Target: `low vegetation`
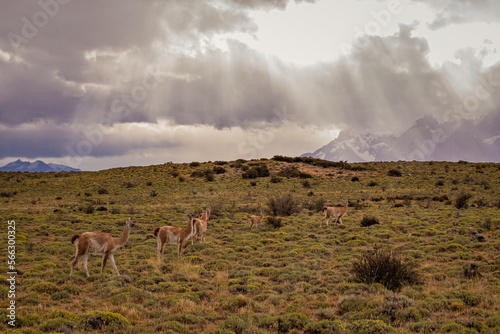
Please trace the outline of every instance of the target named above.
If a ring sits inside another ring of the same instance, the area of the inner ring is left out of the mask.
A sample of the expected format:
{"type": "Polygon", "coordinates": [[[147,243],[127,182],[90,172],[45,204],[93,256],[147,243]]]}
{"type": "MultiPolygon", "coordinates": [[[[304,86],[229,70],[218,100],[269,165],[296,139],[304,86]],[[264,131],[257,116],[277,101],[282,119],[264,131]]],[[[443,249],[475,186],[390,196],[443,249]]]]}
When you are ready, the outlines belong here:
{"type": "MultiPolygon", "coordinates": [[[[0,215],[5,225],[9,220],[16,220],[16,265],[19,272],[16,288],[16,333],[255,333],[500,333],[500,165],[491,163],[409,162],[362,163],[330,162],[317,159],[276,156],[272,159],[202,162],[111,169],[97,172],[43,173],[0,173],[0,215]],[[75,250],[70,237],[88,231],[102,231],[116,238],[120,237],[128,216],[136,223],[127,242],[113,254],[121,276],[116,275],[110,263],[100,272],[102,255],[90,255],[88,262],[89,278],[81,265],[69,276],[75,250]],[[188,227],[187,212],[197,215],[208,208],[212,209],[204,241],[188,241],[178,258],[176,245],[166,244],[163,259],[158,259],[154,229],[168,225],[188,227]],[[320,225],[324,207],[342,208],[348,197],[350,203],[341,224],[320,225]],[[251,228],[250,216],[259,214],[262,209],[263,219],[251,228]]],[[[0,269],[0,332],[15,333],[7,324],[8,286],[6,257],[2,256],[0,269]]],[[[6,229],[2,229],[0,244],[7,245],[6,229]]]]}

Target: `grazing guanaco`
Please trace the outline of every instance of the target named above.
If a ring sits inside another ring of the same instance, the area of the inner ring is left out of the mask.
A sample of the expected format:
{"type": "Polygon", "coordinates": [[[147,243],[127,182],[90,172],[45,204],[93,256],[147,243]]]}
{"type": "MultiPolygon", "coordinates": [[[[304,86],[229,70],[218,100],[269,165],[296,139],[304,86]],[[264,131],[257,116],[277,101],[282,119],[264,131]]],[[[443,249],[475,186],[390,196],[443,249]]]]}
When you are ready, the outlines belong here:
{"type": "Polygon", "coordinates": [[[194,216],[191,212],[188,215],[188,226],[184,228],[176,226],[168,226],[158,227],[154,230],[154,234],[157,238],[157,251],[158,259],[161,259],[163,257],[164,249],[166,243],[177,245],[178,251],[178,256],[180,257],[185,242],[194,235],[195,230],[194,225],[194,216]]]}
{"type": "Polygon", "coordinates": [[[121,276],[118,270],[113,256],[114,252],[128,241],[131,229],[135,226],[135,222],[131,218],[127,218],[123,232],[120,238],[113,238],[110,234],[103,232],[85,232],[80,235],[76,234],[72,237],[71,242],[76,246],[76,254],[71,266],[70,276],[71,274],[72,276],[74,269],[81,258],[83,267],[88,278],[89,274],[87,264],[89,253],[91,251],[97,254],[103,254],[103,257],[101,267],[101,275],[108,259],[108,257],[117,275],[121,276]]]}
{"type": "Polygon", "coordinates": [[[249,219],[251,223],[250,230],[254,225],[254,223],[257,229],[259,227],[261,222],[264,216],[262,208],[260,211],[260,215],[253,215],[249,217],[249,219]]]}
{"type": "Polygon", "coordinates": [[[350,200],[346,199],[344,207],[327,207],[325,206],[322,211],[325,215],[323,219],[321,221],[320,227],[322,226],[322,222],[326,219],[326,224],[328,227],[329,220],[330,218],[335,219],[335,223],[343,224],[342,219],[347,212],[349,201],[350,200]]]}

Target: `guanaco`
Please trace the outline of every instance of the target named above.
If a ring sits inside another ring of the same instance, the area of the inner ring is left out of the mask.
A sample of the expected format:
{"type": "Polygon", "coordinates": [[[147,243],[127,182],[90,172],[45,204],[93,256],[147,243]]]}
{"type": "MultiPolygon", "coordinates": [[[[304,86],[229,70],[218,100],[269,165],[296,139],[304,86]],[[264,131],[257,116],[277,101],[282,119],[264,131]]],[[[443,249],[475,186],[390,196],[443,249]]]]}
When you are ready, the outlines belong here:
{"type": "Polygon", "coordinates": [[[91,251],[97,254],[103,254],[103,257],[101,267],[101,275],[108,259],[108,257],[117,275],[121,276],[118,270],[113,256],[114,252],[128,241],[131,229],[135,226],[135,222],[131,218],[127,218],[124,229],[120,238],[113,238],[110,234],[103,232],[85,232],[80,235],[78,234],[73,235],[71,242],[76,246],[76,254],[71,266],[70,276],[71,274],[72,276],[74,269],[81,258],[83,267],[88,278],[89,274],[87,264],[89,253],[91,251]]]}
{"type": "Polygon", "coordinates": [[[176,226],[168,226],[158,227],[154,230],[154,234],[157,238],[157,251],[158,259],[161,259],[163,257],[164,249],[166,243],[177,245],[178,253],[178,257],[182,256],[181,255],[184,244],[187,241],[193,236],[195,231],[194,224],[194,216],[191,212],[188,215],[188,226],[184,228],[176,226]]]}
{"type": "Polygon", "coordinates": [[[320,227],[322,226],[322,222],[326,219],[326,224],[328,227],[329,220],[330,218],[335,219],[335,223],[343,224],[342,219],[347,212],[349,201],[350,200],[346,199],[344,207],[327,207],[325,206],[322,211],[325,215],[323,219],[321,221],[320,227]]]}
{"type": "Polygon", "coordinates": [[[259,227],[261,222],[264,216],[262,208],[260,211],[260,215],[253,215],[249,217],[249,219],[251,223],[250,230],[254,225],[254,223],[257,229],[259,227]]]}

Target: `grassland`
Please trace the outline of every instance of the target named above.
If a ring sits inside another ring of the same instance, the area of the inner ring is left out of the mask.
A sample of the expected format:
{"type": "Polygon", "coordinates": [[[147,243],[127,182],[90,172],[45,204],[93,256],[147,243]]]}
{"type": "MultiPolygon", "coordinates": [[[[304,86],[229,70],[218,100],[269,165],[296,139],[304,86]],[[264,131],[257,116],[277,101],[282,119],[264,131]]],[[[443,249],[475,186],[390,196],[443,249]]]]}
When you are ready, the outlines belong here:
{"type": "MultiPolygon", "coordinates": [[[[17,277],[16,305],[17,331],[27,333],[49,332],[186,333],[500,333],[500,165],[438,162],[394,162],[332,165],[324,167],[301,162],[271,160],[157,165],[74,173],[0,173],[0,216],[2,220],[1,245],[7,245],[6,221],[15,220],[17,229],[17,268],[23,273],[17,277]],[[373,247],[392,249],[414,262],[423,278],[422,284],[405,286],[398,291],[389,291],[382,284],[355,283],[351,270],[353,261],[373,247]],[[119,237],[128,216],[138,223],[127,244],[115,253],[115,259],[122,276],[117,278],[109,264],[100,276],[101,256],[89,257],[90,278],[86,278],[81,266],[72,277],[68,275],[75,250],[70,241],[72,234],[100,230],[119,237]],[[156,241],[152,235],[154,228],[166,225],[187,226],[186,212],[200,213],[205,207],[212,210],[205,243],[189,242],[182,257],[178,259],[174,245],[166,246],[165,259],[160,263],[156,256],[156,241]],[[259,230],[249,228],[247,217],[263,210],[270,215],[269,199],[289,195],[296,209],[291,215],[281,217],[281,227],[271,226],[265,217],[259,230]],[[347,197],[352,203],[342,225],[320,226],[322,205],[341,205],[347,197]],[[375,217],[380,224],[361,226],[362,217],[375,217]],[[457,209],[457,198],[466,194],[465,206],[457,209]]],[[[6,250],[2,249],[0,268],[0,331],[13,332],[7,324],[8,286],[6,281],[7,265],[6,250]]]]}

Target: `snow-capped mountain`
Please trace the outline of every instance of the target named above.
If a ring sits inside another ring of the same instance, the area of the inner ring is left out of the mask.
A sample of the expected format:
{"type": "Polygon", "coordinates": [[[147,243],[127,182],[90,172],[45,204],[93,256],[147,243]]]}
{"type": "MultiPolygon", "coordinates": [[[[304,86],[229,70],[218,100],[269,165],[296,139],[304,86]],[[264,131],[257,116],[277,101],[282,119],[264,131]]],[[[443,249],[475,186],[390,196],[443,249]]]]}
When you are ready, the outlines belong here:
{"type": "Polygon", "coordinates": [[[12,162],[2,167],[0,167],[0,171],[13,172],[11,171],[18,172],[52,172],[69,171],[73,171],[77,172],[82,170],[63,165],[50,163],[48,164],[42,161],[38,160],[32,163],[28,161],[22,161],[19,159],[12,162]]]}
{"type": "Polygon", "coordinates": [[[419,160],[452,161],[464,160],[474,162],[500,162],[500,115],[492,114],[476,122],[469,120],[458,120],[439,124],[432,116],[426,116],[418,120],[407,130],[398,136],[377,135],[368,133],[361,133],[352,129],[341,131],[338,137],[333,141],[312,153],[306,153],[301,156],[319,158],[334,161],[362,162],[375,161],[419,160]]]}

